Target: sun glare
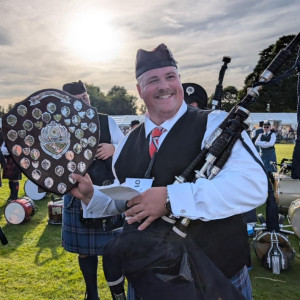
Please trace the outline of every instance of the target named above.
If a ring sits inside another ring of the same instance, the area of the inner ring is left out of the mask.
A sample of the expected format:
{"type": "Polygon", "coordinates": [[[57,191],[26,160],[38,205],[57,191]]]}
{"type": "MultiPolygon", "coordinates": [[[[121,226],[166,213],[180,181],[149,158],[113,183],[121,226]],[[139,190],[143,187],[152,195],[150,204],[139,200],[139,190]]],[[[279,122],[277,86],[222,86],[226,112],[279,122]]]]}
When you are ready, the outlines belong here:
{"type": "Polygon", "coordinates": [[[120,47],[120,39],[117,32],[111,23],[111,18],[108,14],[100,12],[91,12],[77,15],[70,24],[66,42],[73,52],[82,58],[89,61],[95,61],[108,62],[116,56],[120,47]]]}

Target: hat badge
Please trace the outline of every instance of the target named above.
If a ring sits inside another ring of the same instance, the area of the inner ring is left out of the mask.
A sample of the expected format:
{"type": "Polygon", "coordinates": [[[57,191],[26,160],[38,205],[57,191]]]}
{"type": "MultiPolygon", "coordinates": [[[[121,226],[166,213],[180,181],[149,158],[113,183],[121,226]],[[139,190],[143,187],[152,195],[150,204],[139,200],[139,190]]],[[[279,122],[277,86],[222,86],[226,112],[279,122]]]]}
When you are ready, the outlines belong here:
{"type": "Polygon", "coordinates": [[[186,92],[188,95],[189,96],[195,92],[195,91],[194,87],[190,86],[189,85],[186,89],[186,92]]]}

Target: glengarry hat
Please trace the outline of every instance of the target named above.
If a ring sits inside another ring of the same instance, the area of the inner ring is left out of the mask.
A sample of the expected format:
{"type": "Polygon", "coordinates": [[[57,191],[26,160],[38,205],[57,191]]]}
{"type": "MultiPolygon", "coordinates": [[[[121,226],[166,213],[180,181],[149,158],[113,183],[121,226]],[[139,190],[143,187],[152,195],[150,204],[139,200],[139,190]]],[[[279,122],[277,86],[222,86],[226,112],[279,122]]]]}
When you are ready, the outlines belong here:
{"type": "Polygon", "coordinates": [[[173,66],[177,68],[177,63],[172,54],[165,44],[160,44],[160,45],[156,47],[153,51],[148,51],[141,49],[140,48],[137,52],[136,59],[136,78],[137,78],[141,75],[147,71],[154,69],[170,66],[173,66]]]}
{"type": "Polygon", "coordinates": [[[64,84],[62,88],[63,90],[64,91],[72,95],[77,95],[81,94],[85,92],[87,92],[87,90],[84,84],[80,79],[78,82],[73,82],[64,84]]]}
{"type": "Polygon", "coordinates": [[[184,94],[184,99],[187,104],[192,104],[190,103],[196,102],[197,103],[199,108],[203,108],[207,107],[207,105],[208,99],[207,94],[204,88],[198,84],[194,83],[183,83],[182,86],[183,86],[184,94]]]}
{"type": "Polygon", "coordinates": [[[264,126],[270,126],[271,125],[269,121],[267,120],[266,119],[263,123],[264,126]]]}

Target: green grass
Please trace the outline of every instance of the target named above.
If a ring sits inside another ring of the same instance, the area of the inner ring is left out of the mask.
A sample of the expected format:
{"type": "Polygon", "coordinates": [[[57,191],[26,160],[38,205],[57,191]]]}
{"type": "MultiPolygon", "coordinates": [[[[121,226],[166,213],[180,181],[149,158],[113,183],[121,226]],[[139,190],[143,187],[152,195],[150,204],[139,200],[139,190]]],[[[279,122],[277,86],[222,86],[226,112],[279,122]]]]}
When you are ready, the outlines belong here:
{"type": "MultiPolygon", "coordinates": [[[[85,285],[79,269],[76,254],[69,253],[61,247],[61,225],[48,225],[48,210],[47,205],[50,200],[50,195],[44,199],[35,202],[38,208],[37,212],[28,222],[18,225],[8,225],[4,216],[4,211],[9,193],[7,180],[3,180],[3,185],[0,189],[0,224],[9,242],[6,246],[0,245],[0,300],[30,300],[35,299],[39,300],[54,299],[58,300],[77,299],[84,299],[85,285]]],[[[300,274],[299,239],[292,235],[290,239],[297,254],[292,268],[286,271],[282,271],[280,275],[275,275],[269,270],[264,269],[256,258],[252,250],[252,259],[253,269],[250,273],[255,300],[281,299],[296,300],[300,299],[300,291],[298,287],[300,274]]],[[[110,294],[103,275],[100,259],[98,284],[101,300],[111,299],[110,294]]],[[[276,151],[279,162],[283,157],[292,158],[293,145],[276,145],[276,151]]],[[[24,195],[25,177],[21,182],[20,196],[24,195]]],[[[264,206],[257,210],[264,213],[264,206]]]]}

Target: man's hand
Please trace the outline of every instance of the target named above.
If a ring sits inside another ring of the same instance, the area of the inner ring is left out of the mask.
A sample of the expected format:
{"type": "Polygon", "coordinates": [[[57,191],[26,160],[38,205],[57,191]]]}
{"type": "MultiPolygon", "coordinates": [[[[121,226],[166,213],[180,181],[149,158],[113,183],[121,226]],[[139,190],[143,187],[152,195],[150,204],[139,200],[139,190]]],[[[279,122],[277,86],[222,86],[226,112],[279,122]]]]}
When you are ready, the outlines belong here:
{"type": "Polygon", "coordinates": [[[73,177],[71,178],[75,180],[79,183],[72,188],[70,192],[71,192],[72,195],[81,200],[82,200],[87,206],[90,201],[94,193],[94,190],[92,182],[88,174],[86,173],[84,177],[78,174],[73,173],[71,176],[73,177]]]}
{"type": "Polygon", "coordinates": [[[100,143],[98,146],[96,153],[95,158],[103,160],[105,160],[112,156],[114,154],[115,148],[113,144],[104,143],[100,143]]]}
{"type": "Polygon", "coordinates": [[[131,224],[138,221],[145,220],[138,228],[139,230],[143,230],[149,226],[152,222],[162,216],[167,214],[168,210],[165,207],[167,196],[167,187],[153,187],[144,192],[138,196],[133,198],[129,201],[127,205],[130,209],[125,212],[125,216],[131,218],[127,220],[128,224],[131,224]]]}

